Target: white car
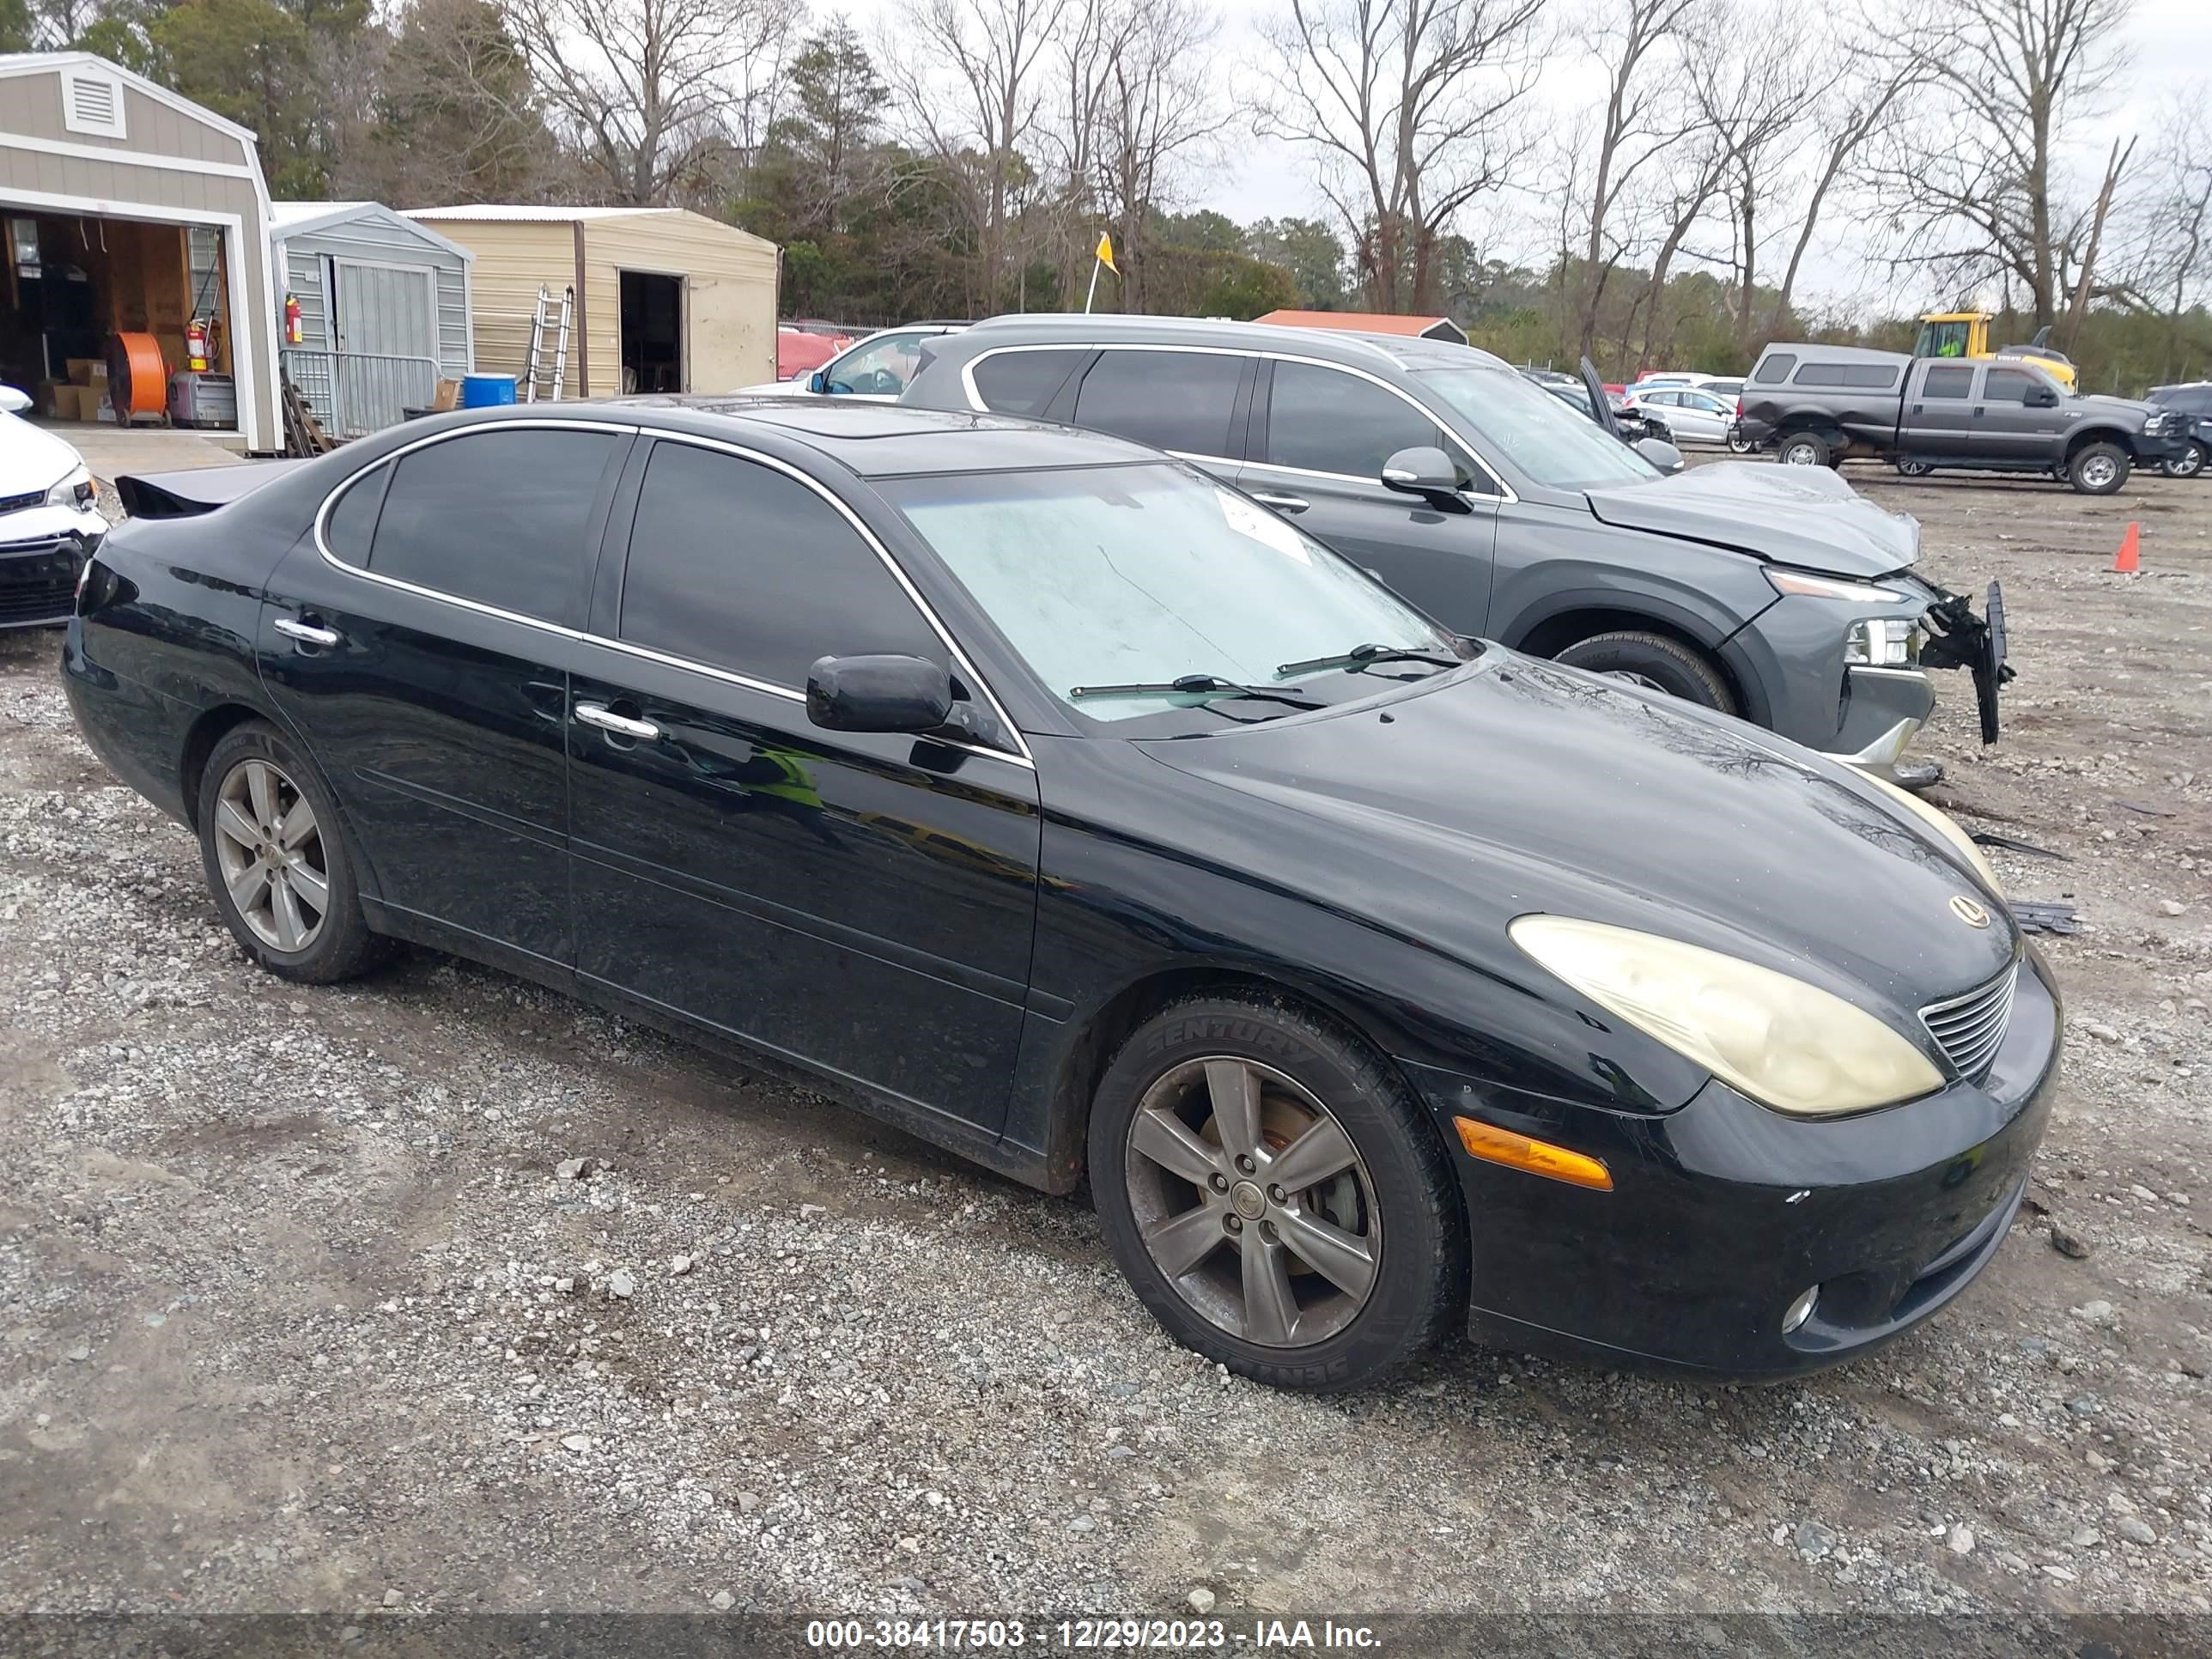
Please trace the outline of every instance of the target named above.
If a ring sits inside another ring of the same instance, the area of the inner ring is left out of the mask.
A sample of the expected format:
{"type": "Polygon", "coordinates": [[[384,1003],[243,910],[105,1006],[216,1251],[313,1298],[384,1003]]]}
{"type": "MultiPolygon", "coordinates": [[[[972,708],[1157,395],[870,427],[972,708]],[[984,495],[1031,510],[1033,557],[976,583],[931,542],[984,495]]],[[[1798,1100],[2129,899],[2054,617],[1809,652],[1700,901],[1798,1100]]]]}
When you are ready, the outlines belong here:
{"type": "Polygon", "coordinates": [[[966,325],[952,323],[930,323],[907,325],[872,333],[810,374],[740,388],[747,395],[791,396],[825,395],[880,403],[896,402],[918,367],[920,343],[928,338],[956,331],[966,325]]]}
{"type": "Polygon", "coordinates": [[[1671,430],[1678,445],[1686,442],[1717,445],[1727,442],[1728,433],[1736,418],[1736,398],[1719,395],[1698,386],[1664,386],[1654,388],[1645,382],[1630,389],[1626,401],[1639,410],[1648,410],[1671,430]]]}
{"type": "Polygon", "coordinates": [[[73,612],[77,577],[108,526],[95,506],[94,485],[82,459],[72,445],[19,417],[31,404],[30,398],[15,387],[0,386],[0,629],[64,623],[73,612]]]}

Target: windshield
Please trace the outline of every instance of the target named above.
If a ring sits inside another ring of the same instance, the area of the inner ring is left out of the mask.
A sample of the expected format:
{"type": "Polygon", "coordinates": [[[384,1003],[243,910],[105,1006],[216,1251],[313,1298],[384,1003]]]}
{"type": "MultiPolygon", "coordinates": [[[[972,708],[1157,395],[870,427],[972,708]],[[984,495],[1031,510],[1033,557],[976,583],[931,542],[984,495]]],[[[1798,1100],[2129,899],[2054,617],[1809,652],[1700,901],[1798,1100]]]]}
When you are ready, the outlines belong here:
{"type": "Polygon", "coordinates": [[[1283,667],[1341,655],[1365,645],[1461,658],[1459,642],[1355,568],[1265,508],[1179,467],[1144,466],[907,477],[879,484],[1052,693],[1091,720],[1114,723],[1206,704],[1209,726],[1290,713],[1280,702],[1194,693],[1071,696],[1077,688],[1166,684],[1195,675],[1249,687],[1295,686],[1301,698],[1336,702],[1374,693],[1384,674],[1435,672],[1417,663],[1347,673],[1342,666],[1284,674],[1283,667]]]}
{"type": "Polygon", "coordinates": [[[1662,476],[1657,469],[1586,416],[1514,373],[1484,368],[1447,368],[1420,374],[1419,385],[1469,424],[1486,453],[1503,454],[1528,480],[1568,490],[1652,480],[1662,476]]]}

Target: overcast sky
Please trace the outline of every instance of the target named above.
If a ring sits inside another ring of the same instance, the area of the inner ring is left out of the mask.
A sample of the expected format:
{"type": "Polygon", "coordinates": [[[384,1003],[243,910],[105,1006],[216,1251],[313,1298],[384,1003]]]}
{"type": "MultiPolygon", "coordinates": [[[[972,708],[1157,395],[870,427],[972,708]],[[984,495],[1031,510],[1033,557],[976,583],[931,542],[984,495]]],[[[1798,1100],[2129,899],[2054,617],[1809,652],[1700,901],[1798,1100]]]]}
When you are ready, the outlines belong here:
{"type": "MultiPolygon", "coordinates": [[[[2094,173],[2112,134],[2142,133],[2139,157],[2153,147],[2160,112],[2191,82],[2212,85],[2212,0],[2136,0],[2130,10],[2128,39],[2132,60],[2107,119],[2083,131],[2079,163],[2085,173],[2094,173]]],[[[1307,155],[1286,146],[1239,133],[1223,165],[1208,168],[1184,189],[1185,206],[1213,208],[1241,222],[1267,216],[1326,216],[1307,155]]],[[[1851,252],[1850,228],[1839,225],[1826,246],[1817,248],[1800,286],[1807,298],[1848,307],[1915,301],[1894,293],[1886,274],[1865,267],[1851,252]]],[[[1224,70],[1261,50],[1252,21],[1281,8],[1285,0],[1211,0],[1224,21],[1221,43],[1224,70]]],[[[1516,207],[1503,204],[1471,213],[1460,229],[1504,257],[1528,251],[1508,246],[1522,232],[1516,207]]],[[[1588,69],[1565,64],[1548,73],[1540,94],[1564,110],[1583,106],[1602,83],[1589,79],[1588,69]]],[[[862,31],[872,33],[879,18],[897,9],[898,0],[833,0],[820,10],[842,9],[862,31]]],[[[2206,134],[2212,111],[2198,111],[2193,125],[2197,135],[2206,134]]]]}

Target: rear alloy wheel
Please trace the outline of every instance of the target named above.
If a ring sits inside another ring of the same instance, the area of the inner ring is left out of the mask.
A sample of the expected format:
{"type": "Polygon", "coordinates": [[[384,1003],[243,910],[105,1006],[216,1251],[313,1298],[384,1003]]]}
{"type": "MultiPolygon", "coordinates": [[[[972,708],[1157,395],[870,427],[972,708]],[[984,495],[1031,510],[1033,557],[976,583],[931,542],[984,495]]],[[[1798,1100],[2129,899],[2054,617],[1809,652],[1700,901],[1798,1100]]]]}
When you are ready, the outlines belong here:
{"type": "Polygon", "coordinates": [[[216,902],[233,935],[259,965],[283,977],[312,984],[332,982],[361,973],[383,954],[386,942],[369,932],[360,907],[356,879],[334,805],[311,768],[272,726],[252,720],[227,733],[215,747],[203,775],[198,812],[204,866],[216,902]]]}
{"type": "Polygon", "coordinates": [[[1756,447],[1737,427],[1731,425],[1728,431],[1726,439],[1727,446],[1732,453],[1740,455],[1752,453],[1756,447]]]}
{"type": "Polygon", "coordinates": [[[2192,441],[2180,456],[2160,462],[2160,470],[2166,477],[2185,479],[2194,478],[2203,475],[2207,468],[2208,458],[2212,458],[2212,451],[2202,441],[2192,441]]]}
{"type": "Polygon", "coordinates": [[[2117,493],[2127,483],[2131,465],[2129,455],[2118,446],[2108,442],[2096,442],[2087,445],[2069,459],[2067,468],[2067,481],[2078,494],[2105,495],[2117,493]]]}
{"type": "Polygon", "coordinates": [[[1411,1359],[1463,1310],[1466,1236],[1443,1146],[1405,1085],[1365,1045],[1298,1009],[1274,1001],[1221,996],[1176,1003],[1139,1028],[1109,1066],[1095,1102],[1090,1131],[1090,1178],[1109,1248],[1141,1298],[1177,1341],[1238,1373],[1280,1387],[1328,1393],[1371,1384],[1411,1359]]]}
{"type": "Polygon", "coordinates": [[[1556,653],[1553,660],[1729,714],[1737,713],[1735,697],[1717,668],[1703,653],[1675,639],[1653,632],[1625,630],[1601,634],[1576,642],[1556,653]]]}
{"type": "Polygon", "coordinates": [[[1900,476],[1913,478],[1923,477],[1931,475],[1935,469],[1931,463],[1923,460],[1901,458],[1895,462],[1895,469],[1900,476]]]}
{"type": "Polygon", "coordinates": [[[1778,448],[1778,459],[1784,465],[1809,466],[1831,465],[1831,447],[1826,440],[1814,433],[1796,433],[1784,439],[1778,448]]]}

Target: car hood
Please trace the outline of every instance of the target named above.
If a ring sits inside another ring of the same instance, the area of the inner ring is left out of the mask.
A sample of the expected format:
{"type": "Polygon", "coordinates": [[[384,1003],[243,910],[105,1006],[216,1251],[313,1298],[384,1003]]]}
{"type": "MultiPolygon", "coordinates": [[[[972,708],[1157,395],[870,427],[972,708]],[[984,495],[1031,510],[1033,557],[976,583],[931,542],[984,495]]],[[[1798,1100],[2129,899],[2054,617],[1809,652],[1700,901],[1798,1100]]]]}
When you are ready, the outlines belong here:
{"type": "Polygon", "coordinates": [[[1916,562],[1919,554],[1919,526],[1915,520],[1875,507],[1829,469],[1730,461],[1713,463],[1650,482],[1587,490],[1591,512],[1607,524],[1726,547],[1793,567],[1851,579],[1881,576],[1916,562]]]}
{"type": "Polygon", "coordinates": [[[1819,983],[1923,1040],[1917,1010],[1992,979],[2019,948],[2013,926],[1950,848],[1858,774],[1729,717],[1492,647],[1477,665],[1431,680],[1407,696],[1200,738],[1139,740],[1157,760],[1246,799],[1239,821],[1248,860],[1264,848],[1273,878],[1323,904],[1490,972],[1527,977],[1531,965],[1506,943],[1505,925],[1528,912],[1568,915],[1681,939],[1819,983]],[[1994,914],[1975,927],[1952,904],[1960,896],[1994,914]]]}
{"type": "Polygon", "coordinates": [[[11,414],[0,413],[0,499],[49,489],[83,462],[72,445],[11,414]]]}

